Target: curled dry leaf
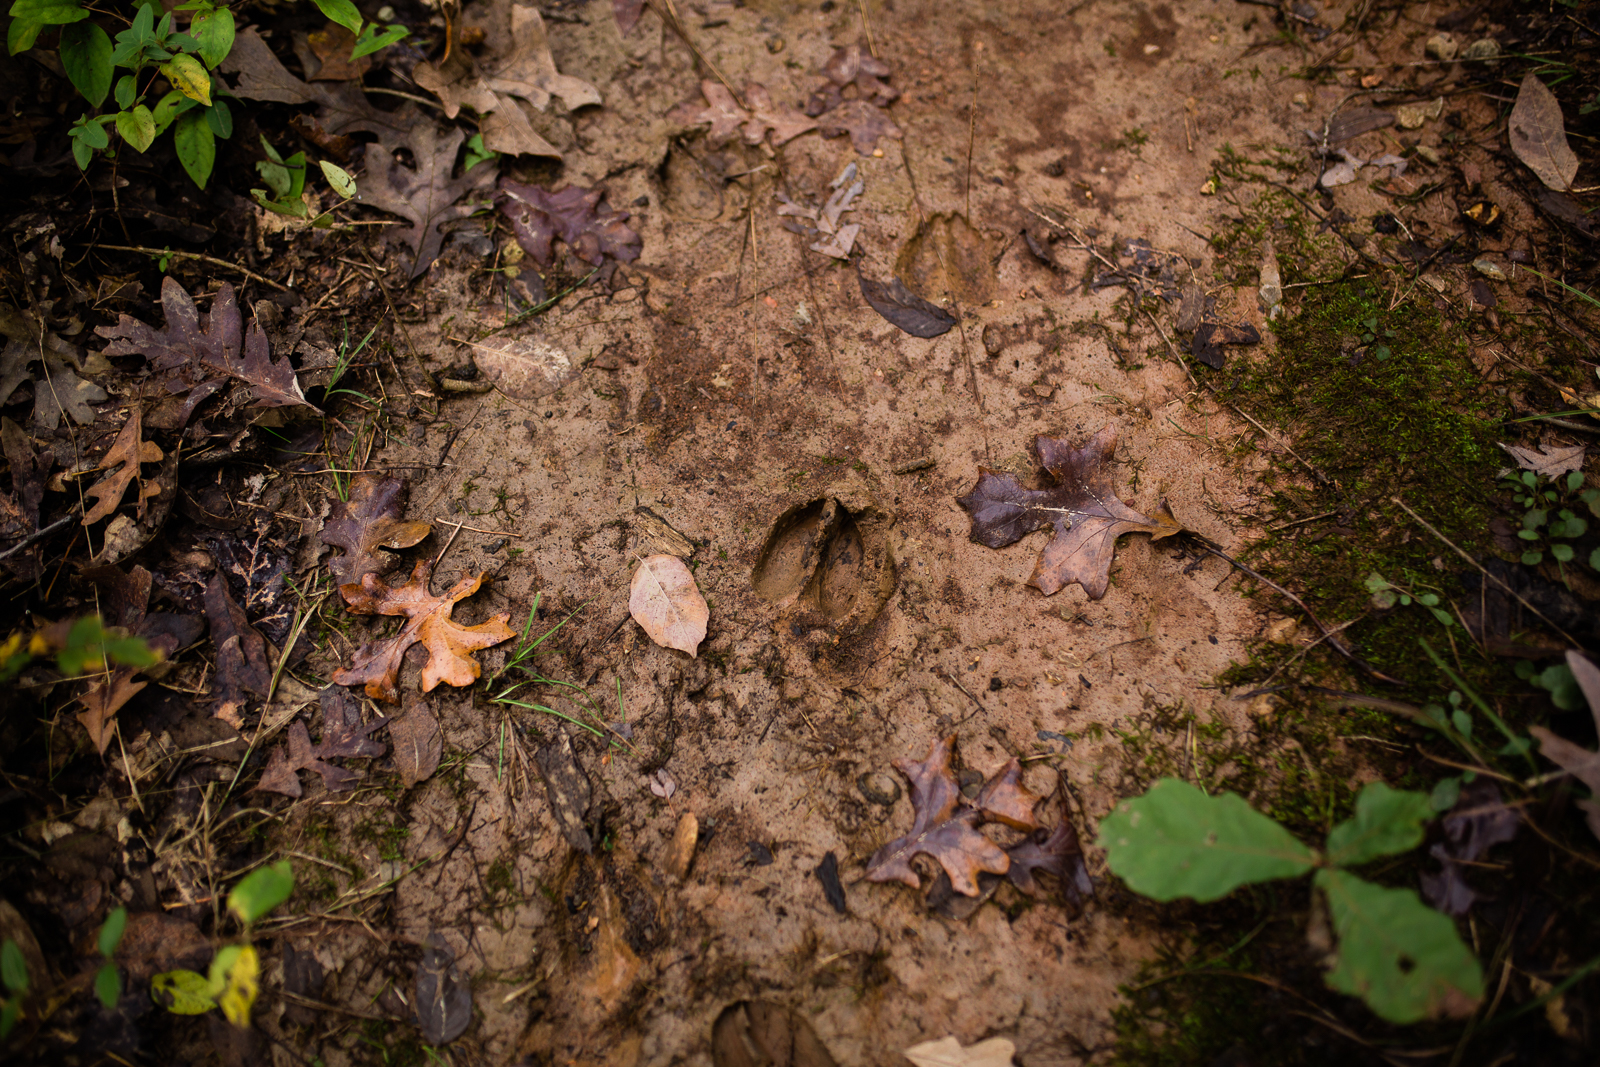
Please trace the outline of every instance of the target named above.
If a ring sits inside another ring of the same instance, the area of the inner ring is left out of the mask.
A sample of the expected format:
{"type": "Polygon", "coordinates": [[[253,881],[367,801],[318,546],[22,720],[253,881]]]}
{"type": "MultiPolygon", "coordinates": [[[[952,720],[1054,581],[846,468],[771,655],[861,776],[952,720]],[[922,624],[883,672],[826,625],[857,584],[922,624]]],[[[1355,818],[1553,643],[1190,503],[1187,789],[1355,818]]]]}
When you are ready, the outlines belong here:
{"type": "Polygon", "coordinates": [[[229,591],[226,580],[220,572],[213,575],[204,593],[204,606],[216,654],[213,716],[221,719],[238,729],[242,727],[242,713],[249,693],[264,698],[269,690],[272,671],[267,659],[265,639],[252,625],[229,591]]]}
{"type": "Polygon", "coordinates": [[[1100,599],[1106,593],[1117,538],[1128,532],[1148,532],[1157,540],[1183,531],[1164,500],[1152,519],[1124,505],[1115,495],[1108,465],[1115,452],[1117,434],[1109,425],[1081,448],[1073,449],[1068,440],[1037,436],[1032,444],[1036,458],[1057,483],[1052,488],[1032,490],[1022,487],[1013,474],[982,468],[975,488],[957,501],[972,515],[971,540],[992,548],[1006,547],[1037,529],[1054,528],[1054,537],[1044,548],[1028,583],[1050,596],[1072,582],[1079,583],[1091,599],[1100,599]]]}
{"type": "Polygon", "coordinates": [[[1549,88],[1532,72],[1523,79],[1508,122],[1508,135],[1511,148],[1517,156],[1548,188],[1559,191],[1571,190],[1580,162],[1568,143],[1561,106],[1549,88]]]}
{"type": "Polygon", "coordinates": [[[877,882],[897,880],[916,888],[922,883],[910,863],[920,853],[934,858],[944,870],[956,892],[969,896],[978,896],[980,873],[1007,874],[1011,862],[1005,851],[976,829],[984,818],[1002,818],[1007,824],[1031,829],[1039,826],[1031,813],[1039,798],[1017,784],[1019,765],[1014,758],[983,789],[974,803],[967,803],[950,768],[955,742],[953,735],[936,742],[924,762],[896,758],[894,765],[909,781],[915,818],[910,832],[885,844],[874,853],[867,863],[867,880],[877,882]]]}
{"type": "Polygon", "coordinates": [[[329,568],[340,587],[358,582],[367,573],[383,574],[393,567],[394,557],[381,549],[404,549],[416,545],[431,533],[431,524],[423,521],[406,521],[402,519],[407,493],[407,485],[400,478],[363,471],[351,480],[348,501],[333,501],[329,519],[319,535],[323,543],[343,548],[345,554],[330,560],[329,568]]]}
{"type": "Polygon", "coordinates": [[[910,291],[899,278],[893,278],[890,284],[867,279],[860,271],[858,262],[857,270],[860,289],[868,304],[885,319],[905,332],[919,338],[932,338],[944,334],[956,324],[956,318],[941,308],[910,291]]]}
{"type": "Polygon", "coordinates": [[[516,100],[523,100],[539,111],[544,111],[553,97],[560,98],[569,111],[602,102],[600,91],[586,80],[559,73],[551,53],[546,29],[538,9],[531,5],[491,3],[477,13],[486,16],[484,58],[481,64],[460,42],[463,19],[454,19],[452,46],[441,68],[419,62],[411,73],[417,84],[440,98],[447,118],[454,119],[464,105],[478,113],[485,148],[510,155],[526,154],[561,158],[561,152],[538,134],[516,100]]]}
{"type": "Polygon", "coordinates": [[[422,690],[427,693],[442,682],[459,687],[470,686],[481,674],[481,665],[470,655],[516,636],[508,624],[509,614],[502,613],[477,626],[464,626],[450,618],[454,605],[477,591],[486,576],[464,577],[442,597],[431,594],[427,588],[432,565],[425,561],[417,564],[408,583],[392,587],[375,574],[364,575],[360,583],[343,585],[340,591],[352,613],[404,616],[408,621],[395,636],[365,643],[354,653],[350,667],[336,671],[333,680],[340,685],[364,684],[368,696],[391,703],[398,702],[398,673],[406,650],[420,642],[428,652],[428,660],[422,672],[422,690]]]}
{"type": "Polygon", "coordinates": [[[955,1037],[948,1036],[936,1041],[924,1042],[904,1050],[904,1055],[917,1067],[1012,1067],[1015,1047],[1010,1040],[1003,1038],[991,1038],[963,1048],[955,1037]]]}
{"type": "Polygon", "coordinates": [[[633,617],[657,645],[682,650],[695,657],[699,645],[705,638],[709,616],[709,607],[687,566],[677,556],[653,555],[644,559],[635,571],[631,585],[629,608],[633,617]]]}
{"type": "MultiPolygon", "coordinates": [[[[165,457],[163,452],[155,443],[142,440],[142,410],[136,402],[117,438],[96,469],[110,471],[107,475],[88,490],[88,495],[97,502],[83,514],[82,524],[86,526],[108,517],[121,502],[127,488],[138,476],[141,463],[159,462],[165,457]]],[[[141,482],[137,498],[137,512],[141,517],[145,514],[147,498],[160,492],[159,484],[141,482]]]]}

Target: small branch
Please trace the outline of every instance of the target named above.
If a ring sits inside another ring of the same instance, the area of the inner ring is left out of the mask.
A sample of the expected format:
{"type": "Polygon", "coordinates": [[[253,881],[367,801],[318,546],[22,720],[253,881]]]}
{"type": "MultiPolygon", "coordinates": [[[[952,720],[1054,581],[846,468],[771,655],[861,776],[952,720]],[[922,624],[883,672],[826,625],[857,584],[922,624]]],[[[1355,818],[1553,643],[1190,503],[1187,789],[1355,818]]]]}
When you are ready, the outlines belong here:
{"type": "Polygon", "coordinates": [[[293,292],[291,288],[239,265],[218,258],[203,254],[135,246],[124,246],[99,244],[94,246],[101,249],[133,252],[158,257],[166,257],[195,260],[237,272],[251,279],[285,292],[293,292]]]}

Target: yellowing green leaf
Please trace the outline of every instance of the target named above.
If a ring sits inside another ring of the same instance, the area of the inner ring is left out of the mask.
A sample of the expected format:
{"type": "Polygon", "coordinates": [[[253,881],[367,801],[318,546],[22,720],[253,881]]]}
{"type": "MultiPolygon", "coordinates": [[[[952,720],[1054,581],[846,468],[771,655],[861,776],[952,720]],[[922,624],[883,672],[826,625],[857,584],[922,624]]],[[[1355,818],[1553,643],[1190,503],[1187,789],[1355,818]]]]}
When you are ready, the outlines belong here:
{"type": "Polygon", "coordinates": [[[141,103],[130,110],[119,112],[116,118],[116,124],[118,132],[126,143],[136,151],[142,153],[146,151],[153,142],[156,135],[156,124],[150,109],[141,103]]]}
{"type": "Polygon", "coordinates": [[[251,1009],[259,991],[259,959],[254,946],[247,945],[242,948],[236,961],[228,971],[226,985],[218,1001],[225,1017],[236,1026],[249,1027],[251,1009]]]}
{"type": "Polygon", "coordinates": [[[185,95],[207,106],[211,105],[211,81],[210,76],[200,61],[190,55],[180,53],[167,62],[161,65],[159,69],[173,86],[185,95]]]}
{"type": "Polygon", "coordinates": [[[1354,817],[1334,827],[1327,838],[1326,851],[1329,863],[1347,866],[1358,865],[1382,856],[1411,850],[1420,843],[1423,835],[1422,824],[1432,818],[1434,813],[1426,794],[1393,790],[1381,782],[1373,782],[1365,786],[1358,798],[1354,817]]]}
{"type": "Polygon", "coordinates": [[[354,199],[357,194],[356,184],[352,176],[345,170],[327,161],[320,161],[319,165],[330,185],[341,198],[348,199],[354,199]]]}
{"type": "Polygon", "coordinates": [[[188,1015],[201,1014],[217,1006],[209,990],[210,982],[203,976],[190,970],[176,970],[155,975],[151,984],[153,998],[165,1006],[169,1012],[188,1015]]]}
{"type": "Polygon", "coordinates": [[[253,871],[238,883],[229,894],[228,907],[242,922],[251,923],[285,900],[293,890],[294,881],[291,864],[287,861],[281,861],[276,864],[253,871]]]}

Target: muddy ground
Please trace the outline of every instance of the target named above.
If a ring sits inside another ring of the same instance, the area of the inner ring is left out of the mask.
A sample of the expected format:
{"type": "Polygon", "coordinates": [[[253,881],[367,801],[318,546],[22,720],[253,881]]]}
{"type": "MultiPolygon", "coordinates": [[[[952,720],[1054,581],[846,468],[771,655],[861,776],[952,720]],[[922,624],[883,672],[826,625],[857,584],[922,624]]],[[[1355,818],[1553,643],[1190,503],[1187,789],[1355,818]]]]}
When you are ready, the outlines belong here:
{"type": "MultiPolygon", "coordinates": [[[[712,1026],[733,1004],[758,1000],[793,1009],[842,1065],[894,1064],[919,1040],[1008,1037],[1027,1067],[1110,1061],[1116,1046],[1112,1013],[1160,938],[1116,890],[1080,909],[1004,887],[965,920],[938,914],[909,886],[864,881],[866,858],[912,825],[911,801],[892,764],[954,734],[964,767],[986,777],[1015,755],[1035,791],[1067,797],[1097,884],[1110,886],[1094,828],[1135,778],[1121,738],[1175,712],[1246,735],[1272,702],[1238,700],[1217,678],[1262,641],[1303,647],[1308,628],[1244,591],[1227,561],[1138,535],[1123,539],[1103,599],[1072,586],[1048,598],[1027,584],[1044,533],[1002,551],[973,544],[958,498],[986,467],[1033,477],[1032,438],[1116,432],[1116,491],[1147,515],[1165,499],[1184,525],[1230,553],[1264,533],[1267,470],[1287,455],[1282,441],[1200,386],[1177,320],[1184,286],[1203,288],[1217,318],[1258,327],[1263,341],[1229,357],[1268,365],[1287,358],[1258,302],[1258,274],[1223,269],[1210,237],[1233,228],[1261,186],[1217,198],[1213,170],[1228,150],[1306,160],[1306,134],[1349,98],[1381,53],[1400,99],[1428,97],[1422,44],[1437,13],[1397,10],[1320,81],[1293,77],[1325,48],[1284,33],[1268,7],[1242,3],[749,3],[682,9],[697,45],[734,86],[759,81],[781,100],[803,101],[835,48],[868,38],[902,95],[887,110],[904,134],[859,153],[849,137],[801,136],[779,147],[711,144],[668,112],[699,97],[703,68],[653,12],[625,39],[600,4],[559,5],[549,25],[558,68],[599,86],[605,101],[572,117],[559,182],[603,188],[642,237],[642,255],[531,320],[506,327],[514,242],[483,220],[466,222],[425,276],[407,286],[401,250],[388,249],[383,286],[336,265],[333,244],[259,245],[326,289],[289,310],[315,353],[382,320],[383,357],[363,372],[384,403],[344,412],[333,441],[410,484],[409,517],[435,524],[405,565],[442,554],[433,587],[486,571],[493,580],[456,615],[473,624],[499,612],[551,634],[536,663],[550,683],[520,693],[599,730],[491,701],[483,687],[418,694],[415,665],[401,675],[408,707],[424,699],[442,724],[446,758],[433,778],[404,790],[381,759],[358,791],[268,800],[264,842],[295,862],[302,893],[262,935],[315,957],[325,975],[310,1028],[270,991],[283,983],[282,952],[268,950],[259,1021],[272,1062],[346,1064],[419,1054],[406,1019],[420,945],[441,934],[473,991],[474,1021],[442,1055],[454,1063],[740,1064],[712,1026]],[[642,555],[684,555],[712,609],[697,657],[655,645],[628,617],[629,574],[642,555]],[[410,367],[476,388],[478,337],[499,326],[496,338],[553,345],[571,364],[558,387],[537,399],[431,389],[410,367]],[[825,256],[781,224],[778,195],[817,205],[850,164],[865,187],[846,220],[861,225],[854,263],[825,256]],[[934,340],[907,335],[865,304],[856,276],[913,278],[959,322],[934,340]],[[588,783],[593,855],[574,850],[537,759],[566,745],[588,783]],[[1143,292],[1083,281],[1144,254],[1143,292]],[[845,893],[837,910],[815,872],[831,853],[845,893]],[[1022,232],[1048,237],[1052,269],[1022,232]],[[688,870],[680,825],[698,826],[688,870]]],[[[313,576],[328,506],[328,475],[276,470],[240,491],[313,576]]],[[[369,631],[332,598],[308,630],[316,649],[296,670],[309,723],[312,694],[369,631]]],[[[1394,206],[1362,182],[1332,190],[1317,210],[1363,221],[1394,206]]],[[[1473,315],[1469,266],[1431,266],[1427,299],[1473,315]]],[[[1438,198],[1406,216],[1420,234],[1452,226],[1458,207],[1438,198]]],[[[1323,235],[1318,254],[1335,274],[1374,247],[1323,235]]],[[[121,727],[135,760],[160,738],[131,706],[121,727]]],[[[1365,3],[1331,0],[1315,16],[1336,28],[1365,3]]],[[[1468,129],[1494,117],[1494,100],[1459,100],[1468,129]]],[[[161,860],[170,868],[216,860],[194,843],[161,860]]],[[[1437,148],[1448,129],[1436,116],[1406,138],[1437,148]]],[[[1392,130],[1349,144],[1368,159],[1392,144],[1392,130]]],[[[205,1030],[177,1039],[184,1057],[210,1055],[205,1030]]],[[[1472,351],[1485,374],[1514,352],[1486,345],[1472,351]]],[[[1165,744],[1194,770],[1194,730],[1165,744]]],[[[491,675],[509,655],[504,645],[480,656],[491,675]]],[[[1310,200],[1320,163],[1293,186],[1310,200]]]]}

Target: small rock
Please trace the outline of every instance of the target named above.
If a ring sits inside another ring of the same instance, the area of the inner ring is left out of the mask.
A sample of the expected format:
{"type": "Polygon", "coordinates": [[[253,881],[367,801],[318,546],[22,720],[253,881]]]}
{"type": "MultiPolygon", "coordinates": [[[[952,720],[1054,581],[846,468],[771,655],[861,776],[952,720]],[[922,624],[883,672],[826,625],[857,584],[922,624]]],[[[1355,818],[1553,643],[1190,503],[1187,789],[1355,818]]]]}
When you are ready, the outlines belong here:
{"type": "Polygon", "coordinates": [[[1440,157],[1436,149],[1430,146],[1419,144],[1415,147],[1415,154],[1431,165],[1438,165],[1440,161],[1440,157]]]}
{"type": "Polygon", "coordinates": [[[997,357],[1005,346],[1005,337],[1003,328],[997,324],[991,323],[985,326],[982,332],[982,341],[985,351],[989,358],[997,357]]]}
{"type": "Polygon", "coordinates": [[[1442,96],[1429,103],[1416,103],[1400,105],[1394,108],[1397,124],[1404,129],[1418,129],[1428,120],[1437,119],[1442,113],[1444,100],[1442,96]]]}
{"type": "Polygon", "coordinates": [[[1472,267],[1481,274],[1494,281],[1505,281],[1507,277],[1503,269],[1497,264],[1486,258],[1480,258],[1473,261],[1472,267]]]}
{"type": "Polygon", "coordinates": [[[1283,294],[1280,268],[1273,244],[1269,240],[1263,243],[1258,294],[1258,305],[1269,321],[1275,320],[1281,308],[1283,294]]]}
{"type": "Polygon", "coordinates": [[[1292,98],[1292,103],[1303,110],[1310,110],[1311,105],[1309,95],[1304,92],[1298,92],[1292,98]]]}
{"type": "Polygon", "coordinates": [[[1494,61],[1500,56],[1501,50],[1499,42],[1492,38],[1482,38],[1471,43],[1461,52],[1461,59],[1468,61],[1494,61]]]}
{"type": "Polygon", "coordinates": [[[686,812],[679,821],[668,851],[665,866],[669,875],[680,882],[686,879],[694,858],[699,829],[698,818],[691,812],[686,812]]]}
{"type": "Polygon", "coordinates": [[[1453,61],[1456,57],[1460,49],[1460,42],[1452,34],[1442,33],[1429,38],[1425,47],[1426,54],[1431,58],[1446,62],[1453,61]]]}
{"type": "Polygon", "coordinates": [[[619,290],[612,295],[612,302],[617,303],[626,303],[634,301],[638,299],[638,290],[630,287],[619,290]]]}

